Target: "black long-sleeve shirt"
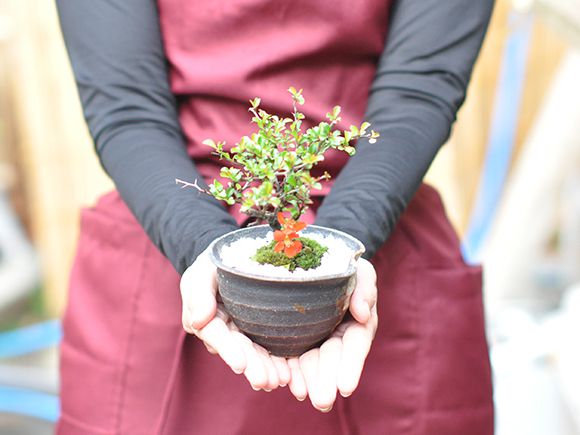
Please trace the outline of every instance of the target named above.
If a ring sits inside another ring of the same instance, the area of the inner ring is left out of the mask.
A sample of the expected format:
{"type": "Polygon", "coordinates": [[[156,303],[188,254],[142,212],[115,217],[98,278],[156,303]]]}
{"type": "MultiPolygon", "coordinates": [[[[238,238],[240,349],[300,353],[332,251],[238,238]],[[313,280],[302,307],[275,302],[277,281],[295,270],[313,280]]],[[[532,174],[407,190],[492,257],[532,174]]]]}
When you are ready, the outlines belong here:
{"type": "MultiPolygon", "coordinates": [[[[113,180],[120,193],[151,239],[181,274],[214,238],[237,228],[235,221],[215,199],[176,188],[174,179],[202,179],[188,155],[178,120],[175,97],[170,90],[155,0],[57,0],[62,30],[74,71],[85,116],[102,165],[113,180]]],[[[366,118],[381,135],[379,147],[360,140],[355,154],[339,174],[330,193],[319,208],[316,223],[347,232],[360,239],[367,249],[365,256],[369,259],[389,236],[406,205],[412,197],[438,150],[447,139],[457,111],[463,102],[469,78],[491,14],[493,0],[395,0],[392,7],[387,40],[370,93],[366,118]]]]}

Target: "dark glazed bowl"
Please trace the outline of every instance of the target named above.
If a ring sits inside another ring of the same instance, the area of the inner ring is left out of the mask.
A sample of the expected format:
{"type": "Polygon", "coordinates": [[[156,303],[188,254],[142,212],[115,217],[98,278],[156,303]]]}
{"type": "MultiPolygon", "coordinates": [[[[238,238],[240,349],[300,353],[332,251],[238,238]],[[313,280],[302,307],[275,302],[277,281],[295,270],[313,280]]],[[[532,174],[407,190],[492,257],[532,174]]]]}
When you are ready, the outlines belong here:
{"type": "Polygon", "coordinates": [[[271,277],[249,273],[223,264],[220,255],[222,248],[241,238],[261,238],[271,231],[270,226],[264,225],[234,231],[215,240],[210,249],[210,256],[217,267],[219,292],[227,311],[239,329],[255,342],[261,345],[274,355],[286,357],[297,356],[316,346],[326,339],[343,318],[356,282],[356,261],[364,251],[362,243],[350,235],[339,231],[313,225],[309,226],[300,233],[306,237],[312,233],[331,234],[345,242],[348,247],[352,248],[352,257],[348,269],[338,274],[315,277],[271,277]]]}

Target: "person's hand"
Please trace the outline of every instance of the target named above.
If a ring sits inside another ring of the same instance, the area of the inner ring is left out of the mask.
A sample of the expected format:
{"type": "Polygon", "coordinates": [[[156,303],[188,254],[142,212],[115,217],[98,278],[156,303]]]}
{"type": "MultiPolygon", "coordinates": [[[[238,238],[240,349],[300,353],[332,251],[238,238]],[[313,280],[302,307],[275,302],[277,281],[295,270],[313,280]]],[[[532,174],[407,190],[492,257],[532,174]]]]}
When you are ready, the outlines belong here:
{"type": "Polygon", "coordinates": [[[243,373],[254,390],[262,389],[269,391],[281,386],[287,385],[290,381],[290,371],[286,359],[270,355],[263,347],[254,343],[238,330],[224,310],[222,304],[218,301],[216,269],[205,250],[183,274],[180,285],[183,305],[182,318],[183,327],[188,333],[196,335],[205,345],[209,352],[219,355],[228,366],[237,374],[243,373]]]}
{"type": "Polygon", "coordinates": [[[350,300],[349,310],[352,317],[343,321],[325,342],[318,348],[313,349],[296,358],[289,359],[288,364],[291,370],[291,379],[289,386],[292,393],[298,400],[303,400],[308,396],[315,408],[323,412],[331,411],[338,391],[344,398],[350,396],[357,388],[362,372],[364,363],[369,351],[377,329],[378,319],[376,304],[377,297],[376,278],[376,273],[371,263],[363,259],[359,259],[357,273],[357,283],[350,300]]]}

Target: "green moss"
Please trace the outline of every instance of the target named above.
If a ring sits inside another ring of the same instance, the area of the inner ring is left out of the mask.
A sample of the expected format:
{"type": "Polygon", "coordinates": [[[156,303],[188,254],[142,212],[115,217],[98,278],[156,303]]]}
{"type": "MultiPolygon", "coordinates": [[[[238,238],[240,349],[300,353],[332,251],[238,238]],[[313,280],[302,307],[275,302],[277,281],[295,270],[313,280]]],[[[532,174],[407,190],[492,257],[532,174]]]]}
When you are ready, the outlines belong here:
{"type": "Polygon", "coordinates": [[[274,249],[276,242],[274,241],[258,249],[252,259],[261,264],[270,264],[277,266],[285,267],[292,272],[298,267],[306,270],[313,269],[320,266],[322,256],[327,252],[328,248],[311,239],[301,237],[297,239],[302,243],[303,247],[301,251],[296,256],[292,258],[287,257],[283,252],[275,252],[274,249]]]}

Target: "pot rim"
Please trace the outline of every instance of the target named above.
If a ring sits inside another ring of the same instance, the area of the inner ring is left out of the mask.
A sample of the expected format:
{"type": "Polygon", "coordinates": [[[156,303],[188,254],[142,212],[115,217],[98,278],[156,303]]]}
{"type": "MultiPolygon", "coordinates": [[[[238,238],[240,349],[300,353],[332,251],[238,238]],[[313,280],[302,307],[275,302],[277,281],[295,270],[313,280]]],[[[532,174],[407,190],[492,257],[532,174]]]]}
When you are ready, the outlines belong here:
{"type": "Polygon", "coordinates": [[[216,239],[209,245],[208,249],[210,258],[216,267],[235,275],[256,280],[275,282],[311,282],[345,278],[353,275],[356,271],[356,264],[361,255],[365,252],[365,248],[361,241],[354,237],[342,231],[317,225],[308,225],[307,229],[315,229],[325,231],[336,235],[341,238],[349,240],[354,244],[359,246],[359,249],[353,250],[349,265],[345,272],[332,274],[323,275],[291,277],[285,277],[262,275],[243,271],[224,264],[215,251],[217,244],[225,239],[242,232],[248,232],[257,228],[270,227],[267,225],[258,225],[251,227],[247,227],[232,231],[221,236],[216,239]]]}

